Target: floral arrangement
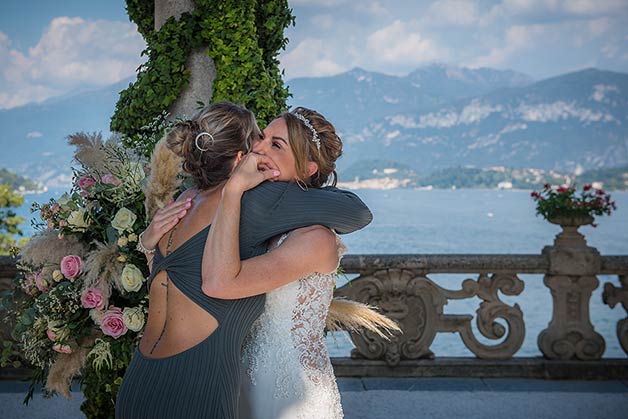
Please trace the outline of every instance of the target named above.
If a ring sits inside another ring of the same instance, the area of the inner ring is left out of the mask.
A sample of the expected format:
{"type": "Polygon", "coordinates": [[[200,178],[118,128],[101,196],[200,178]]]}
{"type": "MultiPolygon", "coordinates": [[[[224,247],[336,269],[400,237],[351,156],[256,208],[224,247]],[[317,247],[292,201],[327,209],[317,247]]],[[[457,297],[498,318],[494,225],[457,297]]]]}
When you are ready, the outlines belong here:
{"type": "MultiPolygon", "coordinates": [[[[13,343],[6,343],[0,359],[3,366],[12,361],[16,367],[25,362],[34,372],[31,388],[24,402],[32,398],[35,385],[42,382],[50,395],[56,391],[70,398],[70,380],[79,375],[86,400],[81,407],[87,417],[108,417],[113,415],[115,398],[124,373],[141,335],[147,314],[148,298],[145,282],[148,272],[145,256],[136,249],[138,235],[147,225],[144,190],[150,190],[171,196],[181,184],[169,177],[166,186],[154,185],[145,177],[144,158],[123,146],[117,136],[103,143],[100,136],[81,134],[69,136],[70,144],[76,146],[75,159],[81,167],[74,170],[74,182],[71,191],[45,204],[34,204],[32,211],[40,214],[41,222],[35,223],[38,231],[22,250],[13,290],[2,297],[0,309],[8,313],[13,326],[13,343]]],[[[163,159],[156,163],[169,165],[171,173],[178,173],[179,160],[171,158],[168,164],[163,159]]],[[[153,201],[165,202],[166,198],[153,197],[153,201]]]]}
{"type": "MultiPolygon", "coordinates": [[[[548,221],[557,216],[574,216],[611,215],[611,211],[617,209],[614,201],[611,201],[611,195],[600,189],[593,188],[591,184],[584,184],[580,197],[575,195],[576,187],[574,186],[569,187],[552,185],[545,183],[542,192],[533,191],[530,196],[537,202],[536,209],[536,216],[541,215],[548,221]]],[[[593,228],[598,224],[592,223],[593,228]]]]}

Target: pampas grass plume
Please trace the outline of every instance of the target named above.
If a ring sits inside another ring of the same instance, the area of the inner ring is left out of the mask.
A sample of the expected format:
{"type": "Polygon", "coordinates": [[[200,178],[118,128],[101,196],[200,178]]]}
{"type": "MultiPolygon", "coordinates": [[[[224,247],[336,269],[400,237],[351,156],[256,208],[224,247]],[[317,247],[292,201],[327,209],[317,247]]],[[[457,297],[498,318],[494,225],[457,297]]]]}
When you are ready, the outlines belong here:
{"type": "Polygon", "coordinates": [[[146,214],[148,219],[152,219],[156,211],[164,206],[174,195],[181,185],[182,181],[180,174],[183,159],[169,148],[164,137],[156,144],[151,158],[150,169],[150,177],[144,188],[146,214]]]}
{"type": "Polygon", "coordinates": [[[386,340],[390,340],[390,335],[403,332],[396,322],[384,315],[376,311],[375,307],[362,303],[342,298],[334,298],[331,303],[328,314],[326,324],[328,330],[332,332],[336,331],[347,330],[354,332],[358,332],[362,329],[366,329],[375,333],[386,340]]]}

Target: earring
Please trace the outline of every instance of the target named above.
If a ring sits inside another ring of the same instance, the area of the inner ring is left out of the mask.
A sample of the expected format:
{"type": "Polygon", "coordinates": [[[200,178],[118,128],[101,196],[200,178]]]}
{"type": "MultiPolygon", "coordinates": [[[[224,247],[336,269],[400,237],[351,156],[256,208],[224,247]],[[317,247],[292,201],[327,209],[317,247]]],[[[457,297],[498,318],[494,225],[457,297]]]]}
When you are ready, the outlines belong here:
{"type": "Polygon", "coordinates": [[[296,178],[295,180],[297,184],[303,191],[307,191],[308,189],[307,185],[299,178],[296,178]]]}

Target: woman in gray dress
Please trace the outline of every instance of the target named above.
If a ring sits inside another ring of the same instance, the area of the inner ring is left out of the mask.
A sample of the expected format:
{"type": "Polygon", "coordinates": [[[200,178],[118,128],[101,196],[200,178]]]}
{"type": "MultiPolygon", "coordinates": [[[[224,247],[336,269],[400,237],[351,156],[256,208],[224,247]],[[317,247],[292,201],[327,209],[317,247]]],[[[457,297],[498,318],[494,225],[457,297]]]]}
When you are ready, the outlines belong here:
{"type": "MultiPolygon", "coordinates": [[[[210,297],[203,291],[202,276],[205,261],[203,252],[212,219],[220,201],[223,187],[238,162],[251,150],[253,141],[262,138],[252,114],[244,108],[228,103],[209,105],[189,121],[178,124],[165,138],[170,148],[184,158],[183,168],[192,178],[196,187],[185,192],[153,222],[141,240],[152,266],[148,282],[150,299],[148,319],[144,334],[127,370],[118,394],[116,405],[116,418],[239,418],[238,400],[241,377],[240,352],[244,338],[263,310],[265,299],[263,294],[244,298],[230,299],[210,297]],[[163,238],[160,233],[176,224],[163,238]]],[[[265,182],[243,195],[239,233],[240,258],[244,259],[263,254],[269,239],[283,232],[310,225],[321,224],[341,233],[352,232],[367,225],[373,219],[370,211],[355,194],[332,187],[303,189],[291,182],[265,182]]],[[[277,177],[276,166],[270,158],[259,156],[259,175],[271,180],[277,177]]]]}

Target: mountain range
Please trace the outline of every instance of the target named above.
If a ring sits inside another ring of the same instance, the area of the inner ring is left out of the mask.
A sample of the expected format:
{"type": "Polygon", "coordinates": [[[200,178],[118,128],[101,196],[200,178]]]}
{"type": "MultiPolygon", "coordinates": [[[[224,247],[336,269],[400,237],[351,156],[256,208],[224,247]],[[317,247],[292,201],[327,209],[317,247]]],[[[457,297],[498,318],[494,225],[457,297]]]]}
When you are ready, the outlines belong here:
{"type": "MultiPolygon", "coordinates": [[[[486,167],[501,166],[550,170],[578,175],[585,171],[617,167],[628,164],[628,74],[594,69],[587,69],[537,81],[523,74],[511,70],[475,69],[435,64],[420,68],[405,76],[393,76],[357,68],[335,76],[316,78],[298,78],[286,82],[293,96],[288,103],[318,110],[334,123],[345,145],[343,156],[338,162],[339,173],[355,174],[358,166],[361,174],[369,174],[369,161],[387,161],[422,176],[451,167],[461,166],[486,167]]],[[[67,184],[71,176],[70,161],[73,151],[66,145],[65,136],[78,131],[102,131],[107,136],[109,119],[113,112],[118,94],[131,80],[125,80],[107,88],[68,95],[41,103],[0,111],[0,122],[5,128],[0,141],[0,166],[50,185],[67,184]]]]}

